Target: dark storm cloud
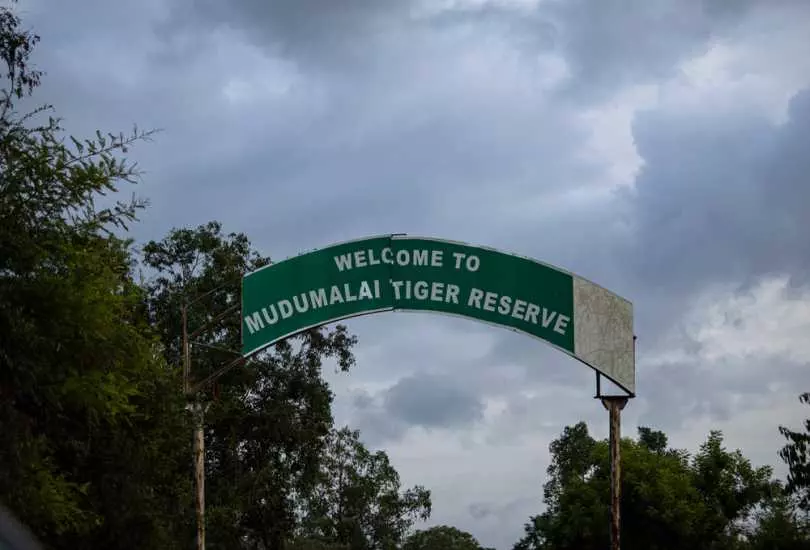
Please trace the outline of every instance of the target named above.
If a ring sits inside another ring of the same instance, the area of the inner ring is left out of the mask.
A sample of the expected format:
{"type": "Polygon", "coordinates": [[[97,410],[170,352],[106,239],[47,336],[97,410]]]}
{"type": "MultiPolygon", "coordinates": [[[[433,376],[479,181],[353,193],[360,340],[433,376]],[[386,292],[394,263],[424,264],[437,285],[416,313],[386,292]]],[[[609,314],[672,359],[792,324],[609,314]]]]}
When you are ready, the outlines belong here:
{"type": "Polygon", "coordinates": [[[389,443],[403,437],[411,425],[401,419],[388,415],[386,410],[380,405],[378,397],[361,390],[355,393],[351,400],[353,408],[347,411],[347,416],[352,419],[350,424],[361,431],[363,442],[373,448],[383,448],[389,443]]]}
{"type": "MultiPolygon", "coordinates": [[[[142,22],[121,38],[144,44],[145,53],[121,53],[120,64],[139,68],[144,77],[135,88],[124,78],[107,80],[108,94],[101,94],[81,63],[59,64],[59,58],[45,59],[61,98],[55,102],[78,124],[94,130],[97,110],[105,111],[104,128],[131,125],[165,128],[152,149],[146,149],[143,165],[150,170],[148,195],[154,199],[147,221],[176,216],[179,224],[201,223],[215,216],[233,228],[254,234],[256,243],[278,257],[358,235],[392,231],[431,234],[453,226],[451,237],[489,243],[497,232],[482,222],[512,215],[516,197],[538,196],[576,181],[596,177],[596,168],[571,159],[567,152],[585,139],[583,132],[568,125],[565,110],[546,105],[528,90],[515,93],[508,81],[486,81],[486,74],[465,74],[457,61],[480,42],[475,35],[445,42],[440,33],[400,30],[383,39],[368,29],[378,24],[399,25],[408,10],[359,2],[337,12],[329,6],[308,10],[300,3],[276,2],[232,5],[223,13],[209,5],[177,4],[190,10],[154,15],[151,25],[142,22]],[[340,50],[340,36],[353,45],[381,39],[386,42],[366,50],[369,56],[391,61],[340,77],[345,59],[323,60],[336,73],[325,76],[305,63],[299,81],[284,98],[260,98],[252,107],[229,106],[222,92],[233,72],[249,77],[266,68],[249,66],[250,59],[222,55],[224,45],[198,27],[225,18],[232,27],[266,31],[269,37],[289,44],[286,55],[299,65],[298,54],[308,59],[340,50]]],[[[67,14],[78,21],[93,16],[92,8],[67,14]]],[[[100,41],[92,51],[117,51],[100,41]]],[[[500,73],[497,79],[525,77],[500,73]]],[[[80,33],[71,38],[85,45],[80,33]]]]}
{"type": "MultiPolygon", "coordinates": [[[[505,38],[530,57],[540,53],[558,52],[565,57],[572,75],[564,89],[565,95],[591,99],[602,97],[623,85],[671,76],[680,61],[705,51],[714,37],[731,29],[755,7],[765,5],[764,0],[687,0],[636,0],[620,5],[600,0],[545,1],[533,6],[491,2],[442,5],[436,2],[411,0],[384,2],[369,0],[282,0],[273,2],[242,0],[225,5],[211,0],[189,0],[177,8],[170,26],[192,22],[217,25],[226,24],[243,28],[259,43],[306,66],[336,75],[362,67],[369,68],[413,61],[412,57],[425,52],[420,43],[432,29],[450,32],[464,29],[473,24],[479,33],[505,38]]],[[[769,6],[795,4],[798,0],[768,1],[769,6]]]]}
{"type": "MultiPolygon", "coordinates": [[[[108,112],[132,106],[167,131],[157,143],[180,162],[193,145],[208,161],[203,165],[193,159],[160,167],[171,182],[151,188],[156,209],[191,198],[185,188],[194,181],[195,201],[209,218],[230,203],[240,217],[226,220],[260,235],[257,244],[283,255],[360,234],[394,231],[432,233],[451,225],[455,230],[451,236],[488,244],[513,243],[512,248],[548,258],[547,244],[521,236],[535,232],[530,223],[514,220],[477,232],[483,221],[514,216],[520,200],[592,176],[596,168],[568,161],[568,152],[584,140],[583,134],[568,127],[549,109],[510,102],[509,93],[472,87],[462,79],[442,78],[426,81],[445,65],[452,75],[454,57],[462,51],[443,47],[418,16],[417,2],[321,1],[239,2],[223,7],[203,0],[177,4],[170,18],[155,16],[153,25],[164,34],[161,49],[148,57],[162,69],[139,92],[122,90],[106,98],[108,112]],[[214,22],[248,30],[267,44],[284,44],[283,54],[306,65],[320,57],[336,73],[352,59],[390,58],[394,62],[353,74],[353,80],[309,81],[309,85],[328,85],[327,118],[311,118],[305,104],[297,110],[286,101],[266,105],[268,125],[243,124],[240,132],[218,105],[216,72],[196,74],[198,81],[184,77],[180,60],[164,65],[175,54],[194,59],[214,53],[204,48],[184,49],[178,37],[199,35],[198,25],[214,22]],[[417,89],[415,111],[393,116],[389,123],[372,119],[370,132],[361,129],[371,112],[392,113],[402,105],[390,98],[396,89],[417,89]],[[183,105],[192,97],[198,113],[211,112],[211,118],[190,117],[183,105]],[[449,86],[448,93],[431,97],[431,86],[449,86]],[[181,93],[161,97],[158,91],[169,86],[181,93]],[[436,59],[432,66],[418,59],[436,59]],[[304,131],[287,131],[301,125],[304,131]]],[[[519,26],[522,37],[551,35],[543,22],[554,21],[557,39],[573,68],[602,55],[609,60],[598,64],[606,74],[618,74],[613,64],[627,54],[650,56],[649,60],[635,61],[632,55],[623,62],[628,67],[662,66],[680,58],[674,52],[706,34],[675,26],[669,34],[654,33],[665,53],[651,47],[630,50],[618,28],[640,29],[670,12],[662,3],[645,3],[642,9],[605,12],[604,3],[543,3],[533,12],[485,7],[473,20],[490,34],[519,26]],[[594,56],[586,39],[594,41],[594,56]]],[[[571,246],[554,239],[565,267],[592,269],[593,250],[584,261],[570,252],[579,248],[574,239],[592,229],[580,220],[569,228],[571,246]]],[[[689,24],[702,28],[719,15],[692,4],[685,12],[698,12],[689,24]]],[[[105,25],[111,21],[109,10],[100,10],[105,25]]],[[[737,18],[721,13],[720,21],[737,18]]],[[[195,211],[184,207],[178,215],[195,211]]]]}
{"type": "MultiPolygon", "coordinates": [[[[655,357],[660,348],[658,338],[681,324],[686,308],[711,306],[693,303],[690,299],[715,284],[733,284],[738,295],[746,295],[766,276],[789,275],[791,283],[784,296],[801,297],[798,289],[807,287],[810,264],[810,186],[807,182],[810,164],[805,145],[810,139],[810,91],[801,91],[790,100],[787,121],[781,126],[738,108],[689,116],[661,111],[640,115],[634,126],[634,135],[644,166],[628,199],[632,203],[635,239],[627,260],[627,274],[638,290],[636,329],[644,337],[639,340],[640,371],[638,375],[642,398],[650,405],[641,422],[678,429],[687,419],[702,415],[721,422],[733,417],[742,407],[755,407],[759,398],[767,399],[769,382],[802,381],[807,365],[781,356],[749,357],[708,364],[703,354],[713,351],[684,332],[673,346],[682,352],[682,358],[644,369],[644,357],[655,357]]],[[[726,324],[739,327],[742,321],[727,312],[726,324]]],[[[763,307],[759,315],[774,315],[763,307]]]]}
{"type": "Polygon", "coordinates": [[[528,505],[540,507],[540,498],[535,499],[521,498],[509,502],[505,504],[501,503],[494,503],[480,502],[474,503],[468,506],[467,510],[472,519],[477,520],[482,520],[493,517],[502,522],[510,522],[514,521],[515,517],[524,517],[517,514],[524,511],[522,509],[528,505]]]}
{"type": "Polygon", "coordinates": [[[469,428],[482,419],[484,406],[479,393],[463,386],[457,378],[446,374],[432,374],[424,372],[418,372],[402,378],[391,387],[373,394],[363,390],[355,390],[350,397],[352,408],[347,412],[362,433],[364,441],[374,447],[383,446],[399,439],[413,426],[429,430],[449,430],[469,428]]]}
{"type": "Polygon", "coordinates": [[[803,91],[790,101],[789,121],[781,128],[759,117],[743,112],[713,114],[705,113],[695,118],[659,112],[640,116],[636,121],[634,134],[639,152],[645,164],[637,179],[632,198],[635,224],[635,245],[629,262],[637,282],[647,288],[663,288],[673,297],[683,295],[717,281],[731,280],[746,284],[763,275],[786,273],[800,277],[810,268],[810,215],[810,187],[806,179],[810,169],[810,158],[803,149],[810,138],[810,91],[803,91]]]}
{"type": "Polygon", "coordinates": [[[385,393],[384,400],[384,407],[391,416],[401,419],[410,424],[427,428],[438,427],[456,427],[467,426],[481,419],[483,414],[483,405],[478,396],[462,390],[453,378],[442,376],[420,373],[402,379],[385,393]]]}
{"type": "MultiPolygon", "coordinates": [[[[508,131],[511,135],[505,139],[503,132],[492,134],[489,116],[483,115],[464,121],[437,114],[432,121],[417,128],[395,129],[358,149],[348,144],[320,150],[293,176],[276,178],[267,183],[268,202],[247,204],[242,213],[246,223],[266,227],[266,232],[296,237],[301,246],[315,246],[360,235],[392,232],[435,233],[443,226],[456,225],[451,238],[478,238],[466,231],[483,222],[491,222],[504,213],[508,215],[511,198],[522,194],[520,187],[530,185],[525,175],[533,150],[538,157],[537,168],[549,174],[544,189],[527,189],[525,193],[543,193],[548,187],[563,184],[560,174],[567,168],[563,150],[575,142],[562,126],[555,139],[527,135],[528,127],[520,124],[508,131]],[[308,222],[302,224],[300,211],[279,206],[300,201],[308,222]],[[556,157],[562,161],[543,160],[556,157]]],[[[272,165],[275,154],[266,147],[253,153],[245,151],[246,163],[230,174],[261,193],[262,188],[252,170],[262,157],[272,165]]]]}
{"type": "Polygon", "coordinates": [[[381,2],[377,0],[275,0],[270,2],[258,0],[240,0],[226,4],[212,0],[185,0],[173,5],[173,20],[162,28],[164,32],[171,33],[178,26],[195,25],[214,26],[224,24],[246,29],[249,36],[275,53],[289,57],[311,69],[336,72],[360,65],[365,65],[372,59],[384,57],[387,52],[378,50],[386,34],[399,32],[399,26],[408,20],[410,1],[394,2],[381,2]]]}
{"type": "MultiPolygon", "coordinates": [[[[515,199],[579,180],[574,163],[566,163],[567,155],[585,137],[555,120],[551,111],[518,103],[511,105],[509,96],[455,82],[451,79],[460,50],[438,39],[438,30],[451,33],[457,26],[475,24],[481,40],[506,36],[525,52],[561,52],[569,66],[572,78],[558,90],[563,98],[580,89],[609,93],[623,84],[654,79],[670,74],[681,60],[705,50],[713,36],[731,30],[757,2],[639,2],[631,9],[616,10],[609,3],[592,1],[544,2],[531,10],[492,4],[437,12],[434,18],[423,14],[426,3],[402,2],[242,1],[224,6],[205,0],[180,3],[165,26],[226,25],[243,30],[274,54],[282,53],[305,71],[327,69],[330,118],[312,124],[305,140],[259,132],[242,151],[237,165],[229,162],[220,168],[207,166],[190,176],[199,181],[232,179],[253,193],[266,193],[268,201],[252,201],[243,208],[241,222],[268,235],[294,235],[304,247],[380,231],[430,232],[453,223],[460,233],[490,244],[492,229],[481,239],[473,232],[491,213],[493,198],[512,207],[496,213],[509,216],[517,205],[515,199]],[[397,90],[416,90],[414,111],[387,117],[410,102],[395,102],[397,90]],[[329,222],[303,224],[296,210],[282,206],[297,201],[304,205],[308,220],[329,222]],[[386,117],[372,121],[373,131],[364,135],[363,125],[375,111],[386,117]],[[449,92],[436,96],[424,91],[449,85],[449,92]],[[333,174],[344,175],[338,185],[333,174]]],[[[504,238],[523,250],[519,221],[502,230],[504,238]]],[[[231,190],[210,191],[212,204],[228,200],[231,190]]],[[[572,235],[593,229],[580,219],[568,232],[572,235]]],[[[590,263],[593,252],[585,259],[564,257],[566,266],[590,263]]],[[[284,242],[267,242],[275,250],[288,251],[284,242]]]]}
{"type": "Polygon", "coordinates": [[[558,44],[571,68],[571,80],[562,93],[589,99],[604,97],[605,92],[613,91],[622,86],[663,79],[673,75],[679,63],[706,50],[712,38],[722,34],[739,22],[756,2],[752,0],[729,1],[725,0],[636,0],[619,4],[597,0],[570,0],[541,3],[538,9],[554,22],[558,30],[558,44]]]}

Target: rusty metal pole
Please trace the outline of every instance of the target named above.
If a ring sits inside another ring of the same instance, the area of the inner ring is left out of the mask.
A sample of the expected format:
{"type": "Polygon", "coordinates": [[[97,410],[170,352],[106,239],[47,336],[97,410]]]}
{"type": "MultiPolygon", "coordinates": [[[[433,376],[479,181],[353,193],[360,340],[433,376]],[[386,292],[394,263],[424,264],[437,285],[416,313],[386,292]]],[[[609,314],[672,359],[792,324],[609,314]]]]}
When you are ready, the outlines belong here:
{"type": "Polygon", "coordinates": [[[620,514],[621,492],[621,454],[620,450],[621,436],[621,412],[628,401],[628,397],[620,396],[606,396],[601,398],[602,403],[609,413],[610,480],[610,505],[611,519],[610,524],[611,550],[620,550],[620,535],[621,529],[620,514]]]}

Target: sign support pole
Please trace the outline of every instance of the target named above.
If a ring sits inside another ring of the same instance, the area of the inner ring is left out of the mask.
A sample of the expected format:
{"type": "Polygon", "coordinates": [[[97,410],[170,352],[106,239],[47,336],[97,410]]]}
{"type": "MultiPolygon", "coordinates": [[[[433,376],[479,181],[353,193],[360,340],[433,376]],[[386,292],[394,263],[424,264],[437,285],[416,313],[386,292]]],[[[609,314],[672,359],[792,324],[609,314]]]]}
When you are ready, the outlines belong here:
{"type": "Polygon", "coordinates": [[[611,517],[610,524],[611,550],[620,550],[620,527],[621,477],[621,455],[620,451],[621,437],[621,412],[627,403],[629,397],[623,396],[601,396],[602,405],[609,411],[609,441],[610,463],[610,507],[611,517]]]}

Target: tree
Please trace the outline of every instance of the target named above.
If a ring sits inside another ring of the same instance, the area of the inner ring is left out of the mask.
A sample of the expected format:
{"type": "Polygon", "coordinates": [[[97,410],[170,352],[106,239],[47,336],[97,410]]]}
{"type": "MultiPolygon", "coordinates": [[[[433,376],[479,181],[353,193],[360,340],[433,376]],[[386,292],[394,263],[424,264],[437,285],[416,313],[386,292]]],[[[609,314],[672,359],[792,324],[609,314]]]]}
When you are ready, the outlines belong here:
{"type": "Polygon", "coordinates": [[[750,530],[747,542],[747,548],[751,550],[807,550],[810,546],[810,524],[806,516],[802,517],[797,511],[797,507],[789,495],[780,490],[755,514],[755,527],[750,530]]]}
{"type": "MultiPolygon", "coordinates": [[[[294,532],[298,502],[313,490],[320,475],[320,462],[333,421],[331,414],[332,395],[320,372],[325,361],[334,359],[341,370],[347,371],[355,362],[351,350],[356,341],[341,325],[332,330],[314,329],[254,356],[246,365],[224,373],[219,383],[203,392],[212,405],[206,419],[206,474],[208,538],[212,547],[281,548],[294,532]]],[[[172,230],[164,239],[147,243],[143,248],[143,265],[153,274],[146,284],[150,317],[161,337],[166,361],[178,365],[181,347],[181,305],[203,295],[207,297],[189,309],[189,331],[210,325],[212,319],[235,304],[241,275],[270,262],[255,252],[244,234],[224,234],[218,221],[194,228],[172,230]]],[[[239,354],[241,320],[236,313],[202,331],[193,343],[192,377],[198,380],[213,372],[239,354]]]]}
{"type": "Polygon", "coordinates": [[[667,445],[667,438],[664,433],[644,426],[638,428],[638,435],[639,433],[638,443],[649,450],[656,453],[662,453],[666,451],[667,445]]]}
{"type": "Polygon", "coordinates": [[[0,427],[0,494],[17,515],[52,548],[111,547],[171,547],[173,518],[162,512],[182,488],[162,482],[171,478],[172,462],[156,461],[162,450],[153,435],[175,429],[165,412],[173,401],[167,390],[173,377],[158,353],[157,343],[143,313],[143,293],[131,276],[132,258],[129,241],[113,234],[114,230],[125,231],[144,203],[135,200],[100,208],[95,204],[99,198],[137,180],[137,168],[120,156],[134,143],[150,136],[136,131],[130,136],[97,133],[95,140],[66,139],[58,118],[41,119],[52,109],[47,105],[23,115],[16,110],[17,101],[33,93],[43,75],[29,66],[29,58],[39,38],[22,27],[20,19],[6,6],[0,9],[0,55],[6,66],[0,104],[0,427]]]}
{"type": "MultiPolygon", "coordinates": [[[[810,419],[806,419],[804,426],[804,432],[793,431],[783,426],[779,426],[779,432],[789,441],[779,452],[779,456],[785,461],[789,468],[787,491],[797,496],[798,500],[798,506],[806,512],[810,512],[810,419]]],[[[800,401],[806,404],[810,404],[810,392],[800,395],[800,401]]]]}
{"type": "MultiPolygon", "coordinates": [[[[341,325],[332,330],[313,329],[254,356],[246,365],[223,374],[217,387],[205,391],[212,404],[207,417],[206,446],[208,538],[212,547],[274,549],[287,544],[297,548],[319,548],[386,549],[398,546],[415,519],[430,514],[429,492],[420,487],[400,491],[399,476],[383,452],[370,453],[352,430],[334,429],[331,411],[332,394],[321,375],[324,361],[332,360],[345,372],[355,363],[351,350],[357,340],[341,325]]],[[[268,264],[269,260],[255,252],[245,234],[223,234],[220,223],[212,222],[193,229],[173,229],[164,240],[148,242],[143,248],[143,264],[152,275],[147,283],[149,316],[161,336],[166,362],[177,363],[181,351],[181,304],[205,296],[199,307],[188,309],[189,330],[203,327],[233,304],[242,274],[268,264]]],[[[192,375],[199,380],[232,358],[240,343],[241,319],[235,314],[201,332],[194,342],[192,375]]]]}
{"type": "Polygon", "coordinates": [[[436,526],[428,529],[417,531],[409,536],[402,546],[402,550],[493,550],[483,548],[477,540],[471,534],[450,526],[436,526]]]}
{"type": "Polygon", "coordinates": [[[430,492],[419,485],[401,492],[399,476],[384,451],[370,452],[359,439],[359,432],[344,428],[330,431],[325,449],[318,482],[313,493],[306,498],[303,511],[302,535],[310,539],[336,542],[357,550],[393,550],[399,546],[416,519],[428,519],[431,509],[430,492]]]}
{"type": "MultiPolygon", "coordinates": [[[[773,487],[770,468],[753,468],[739,451],[729,452],[722,447],[722,434],[713,431],[697,454],[690,458],[685,452],[667,448],[666,436],[661,432],[641,427],[638,441],[622,439],[622,539],[628,548],[670,549],[690,547],[707,549],[736,548],[742,534],[739,524],[772,493],[773,487]]],[[[516,550],[603,549],[608,542],[609,449],[607,441],[594,441],[583,422],[564,430],[562,435],[550,445],[552,460],[548,470],[549,478],[544,490],[545,512],[532,518],[525,528],[525,536],[514,546],[516,550]]]]}
{"type": "Polygon", "coordinates": [[[773,470],[769,467],[754,468],[739,450],[728,452],[723,446],[722,432],[712,431],[693,459],[691,465],[692,482],[698,491],[706,509],[700,520],[700,535],[705,541],[720,540],[732,541],[737,538],[741,530],[740,522],[747,519],[756,506],[766,502],[778,489],[778,485],[771,478],[773,470]]]}
{"type": "MultiPolygon", "coordinates": [[[[25,30],[10,8],[0,8],[0,56],[7,67],[0,103],[0,496],[49,548],[188,548],[194,535],[190,441],[191,431],[180,375],[181,306],[201,295],[206,298],[188,310],[191,330],[210,325],[193,338],[193,378],[201,381],[237,353],[242,322],[236,314],[212,321],[236,304],[240,275],[270,261],[256,253],[244,234],[224,234],[216,221],[193,229],[174,229],[165,239],[144,245],[141,266],[149,275],[136,281],[136,251],[126,232],[145,202],[114,202],[104,196],[138,180],[138,169],[123,156],[131,145],[152,135],[135,130],[130,136],[97,133],[94,140],[66,139],[58,118],[46,118],[50,106],[20,115],[15,103],[35,90],[42,74],[29,66],[29,57],[39,37],[25,30]]],[[[420,486],[401,491],[398,474],[384,453],[367,451],[356,432],[334,429],[331,411],[332,395],[321,374],[328,360],[345,372],[353,365],[354,339],[343,326],[312,329],[252,357],[245,366],[224,373],[219,383],[204,388],[199,397],[212,403],[205,432],[210,548],[340,550],[349,540],[352,548],[396,549],[417,518],[426,518],[430,509],[429,492],[420,486]]]]}

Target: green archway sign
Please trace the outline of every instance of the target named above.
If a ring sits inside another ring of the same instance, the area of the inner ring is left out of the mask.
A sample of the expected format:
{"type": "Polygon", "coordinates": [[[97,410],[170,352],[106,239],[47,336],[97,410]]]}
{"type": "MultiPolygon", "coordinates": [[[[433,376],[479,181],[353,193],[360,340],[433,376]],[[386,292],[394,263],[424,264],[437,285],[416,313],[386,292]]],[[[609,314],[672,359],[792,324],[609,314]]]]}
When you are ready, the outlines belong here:
{"type": "Polygon", "coordinates": [[[534,260],[490,249],[450,241],[401,235],[386,235],[345,242],[294,257],[247,274],[242,280],[242,354],[247,356],[307,329],[352,317],[386,311],[428,311],[469,318],[521,332],[544,341],[589,366],[633,396],[635,392],[635,365],[632,303],[578,276],[534,260]]]}

